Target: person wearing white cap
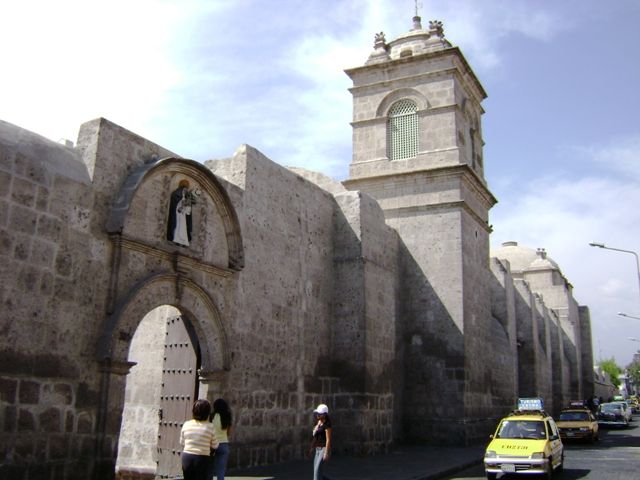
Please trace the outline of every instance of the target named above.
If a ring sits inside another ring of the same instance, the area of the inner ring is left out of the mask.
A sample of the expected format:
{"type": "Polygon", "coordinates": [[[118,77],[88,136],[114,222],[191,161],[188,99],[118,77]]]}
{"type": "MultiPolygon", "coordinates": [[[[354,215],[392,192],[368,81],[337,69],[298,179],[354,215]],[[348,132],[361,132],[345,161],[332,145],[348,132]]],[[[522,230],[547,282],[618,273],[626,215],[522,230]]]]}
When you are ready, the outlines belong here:
{"type": "Polygon", "coordinates": [[[323,461],[328,461],[330,457],[332,434],[332,425],[328,414],[329,410],[326,404],[320,404],[314,411],[314,418],[316,421],[313,431],[313,439],[309,453],[314,453],[314,480],[322,480],[321,467],[323,461]]]}

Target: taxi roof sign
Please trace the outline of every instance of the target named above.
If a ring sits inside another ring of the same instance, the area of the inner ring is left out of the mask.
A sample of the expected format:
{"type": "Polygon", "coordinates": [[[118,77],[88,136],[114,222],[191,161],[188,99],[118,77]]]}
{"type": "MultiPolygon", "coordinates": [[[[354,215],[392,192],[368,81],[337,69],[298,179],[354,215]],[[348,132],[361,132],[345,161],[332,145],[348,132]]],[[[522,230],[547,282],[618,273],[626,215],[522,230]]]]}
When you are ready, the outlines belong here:
{"type": "Polygon", "coordinates": [[[523,411],[543,411],[543,402],[542,398],[518,398],[518,410],[523,411]]]}

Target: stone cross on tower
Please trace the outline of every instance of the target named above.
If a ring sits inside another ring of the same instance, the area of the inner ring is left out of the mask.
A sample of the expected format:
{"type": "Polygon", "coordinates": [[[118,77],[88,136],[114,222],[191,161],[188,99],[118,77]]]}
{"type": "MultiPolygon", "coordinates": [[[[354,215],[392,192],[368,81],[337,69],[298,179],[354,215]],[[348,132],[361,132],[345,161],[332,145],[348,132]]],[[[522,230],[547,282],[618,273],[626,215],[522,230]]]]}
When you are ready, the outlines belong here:
{"type": "Polygon", "coordinates": [[[421,18],[419,15],[419,8],[423,7],[422,6],[422,3],[417,0],[414,0],[415,8],[413,20],[413,26],[412,30],[420,30],[422,29],[421,22],[421,18]]]}
{"type": "Polygon", "coordinates": [[[415,17],[418,17],[419,15],[419,7],[420,9],[423,5],[422,2],[417,1],[419,0],[414,0],[415,6],[415,17]]]}

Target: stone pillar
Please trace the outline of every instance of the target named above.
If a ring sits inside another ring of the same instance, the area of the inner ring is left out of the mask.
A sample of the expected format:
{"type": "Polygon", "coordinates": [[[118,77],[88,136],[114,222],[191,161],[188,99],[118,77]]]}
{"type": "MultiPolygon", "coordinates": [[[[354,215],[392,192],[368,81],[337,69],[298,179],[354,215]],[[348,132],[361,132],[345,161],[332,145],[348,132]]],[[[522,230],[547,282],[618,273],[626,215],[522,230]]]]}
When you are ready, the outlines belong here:
{"type": "Polygon", "coordinates": [[[96,430],[95,461],[93,475],[94,480],[106,480],[114,478],[117,455],[117,446],[122,420],[126,382],[126,377],[134,363],[126,361],[115,361],[110,358],[105,358],[100,364],[101,384],[97,425],[96,430]]]}

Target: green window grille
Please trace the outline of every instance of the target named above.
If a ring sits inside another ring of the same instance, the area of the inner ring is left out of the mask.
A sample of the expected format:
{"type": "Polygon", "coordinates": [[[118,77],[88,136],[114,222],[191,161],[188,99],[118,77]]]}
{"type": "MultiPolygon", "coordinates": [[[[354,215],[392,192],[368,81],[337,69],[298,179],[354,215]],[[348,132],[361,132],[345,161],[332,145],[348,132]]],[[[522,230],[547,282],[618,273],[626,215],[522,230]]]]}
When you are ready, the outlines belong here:
{"type": "Polygon", "coordinates": [[[410,158],[417,156],[419,148],[417,105],[412,101],[407,99],[403,99],[393,104],[389,111],[387,125],[387,156],[391,160],[410,158]]]}

